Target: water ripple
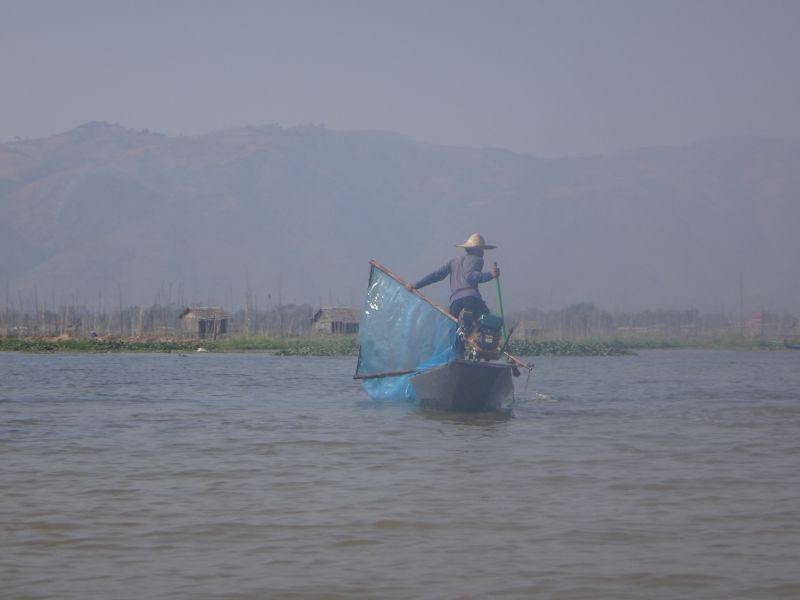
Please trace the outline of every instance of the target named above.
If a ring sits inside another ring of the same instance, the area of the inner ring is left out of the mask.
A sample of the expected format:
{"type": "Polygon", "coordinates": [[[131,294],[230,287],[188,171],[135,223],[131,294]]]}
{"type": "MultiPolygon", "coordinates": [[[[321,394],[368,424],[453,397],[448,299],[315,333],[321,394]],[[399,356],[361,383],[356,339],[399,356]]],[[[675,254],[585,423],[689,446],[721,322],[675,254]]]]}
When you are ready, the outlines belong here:
{"type": "Polygon", "coordinates": [[[795,598],[800,596],[800,520],[797,428],[800,422],[796,353],[665,352],[606,359],[541,358],[528,388],[519,389],[512,413],[493,415],[435,414],[401,404],[371,402],[352,379],[352,359],[300,359],[257,355],[106,355],[102,356],[1,354],[0,425],[0,578],[5,598],[213,599],[404,598],[795,598]]]}

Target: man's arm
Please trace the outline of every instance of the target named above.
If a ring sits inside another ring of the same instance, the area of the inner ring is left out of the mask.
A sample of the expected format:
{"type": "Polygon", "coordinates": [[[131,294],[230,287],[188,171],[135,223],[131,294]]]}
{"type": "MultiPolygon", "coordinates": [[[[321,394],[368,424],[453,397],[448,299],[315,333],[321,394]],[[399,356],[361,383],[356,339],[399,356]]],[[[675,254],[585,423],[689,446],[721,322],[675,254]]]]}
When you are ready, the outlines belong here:
{"type": "Polygon", "coordinates": [[[481,271],[482,265],[482,260],[480,263],[476,262],[475,265],[476,269],[467,273],[466,278],[468,284],[472,286],[477,287],[479,283],[484,283],[496,278],[499,277],[499,270],[495,264],[490,271],[484,272],[481,271]]]}
{"type": "Polygon", "coordinates": [[[412,285],[412,288],[418,289],[439,281],[443,279],[450,274],[451,264],[449,260],[445,265],[433,272],[427,275],[412,285]]]}

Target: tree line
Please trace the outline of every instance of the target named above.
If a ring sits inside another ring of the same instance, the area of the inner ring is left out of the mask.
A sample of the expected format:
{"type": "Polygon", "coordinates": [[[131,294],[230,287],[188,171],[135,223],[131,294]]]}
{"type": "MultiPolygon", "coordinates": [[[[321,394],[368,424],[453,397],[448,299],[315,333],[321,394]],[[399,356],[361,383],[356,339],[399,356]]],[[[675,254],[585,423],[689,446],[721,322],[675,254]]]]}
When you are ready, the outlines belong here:
{"type": "MultiPolygon", "coordinates": [[[[156,305],[138,306],[123,308],[92,309],[81,305],[65,305],[57,310],[23,310],[7,307],[0,314],[0,336],[11,337],[40,337],[163,338],[180,339],[196,337],[198,332],[187,330],[180,316],[186,307],[178,304],[156,305]]],[[[282,337],[303,335],[309,332],[314,311],[313,306],[306,304],[299,305],[291,304],[260,308],[249,305],[227,314],[229,334],[247,337],[252,336],[265,336],[282,337]]]]}
{"type": "MultiPolygon", "coordinates": [[[[532,308],[506,316],[507,325],[514,328],[513,338],[534,341],[578,341],[590,339],[634,339],[709,337],[728,335],[767,338],[800,337],[800,319],[792,315],[783,315],[766,311],[737,316],[720,312],[704,314],[697,310],[665,310],[609,311],[587,303],[578,303],[562,309],[544,310],[532,308]]],[[[173,303],[111,308],[105,307],[90,308],[84,305],[66,304],[57,309],[17,308],[6,305],[0,312],[0,337],[158,338],[185,339],[197,337],[197,332],[187,330],[180,316],[187,306],[173,303]]],[[[315,308],[308,304],[280,304],[261,307],[249,296],[245,307],[226,313],[228,335],[247,337],[256,336],[285,337],[306,335],[310,333],[315,308]]]]}
{"type": "Polygon", "coordinates": [[[578,303],[559,310],[530,309],[511,315],[507,322],[517,328],[513,336],[539,341],[575,341],[600,338],[634,339],[673,338],[698,338],[731,335],[766,338],[781,338],[800,335],[800,320],[796,316],[765,311],[760,311],[743,315],[733,315],[721,312],[703,313],[697,310],[669,310],[611,311],[602,309],[588,303],[578,303]]]}

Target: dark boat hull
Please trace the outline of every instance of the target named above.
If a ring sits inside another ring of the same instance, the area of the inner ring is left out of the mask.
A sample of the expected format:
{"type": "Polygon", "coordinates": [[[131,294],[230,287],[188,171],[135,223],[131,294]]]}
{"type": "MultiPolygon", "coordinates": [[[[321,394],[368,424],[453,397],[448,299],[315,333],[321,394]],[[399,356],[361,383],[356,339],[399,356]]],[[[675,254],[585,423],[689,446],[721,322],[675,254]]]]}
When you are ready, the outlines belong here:
{"type": "Polygon", "coordinates": [[[422,407],[433,410],[468,412],[492,412],[502,410],[504,403],[513,395],[513,386],[511,368],[509,364],[471,361],[458,359],[432,370],[421,373],[412,377],[411,382],[415,397],[419,400],[422,407]]]}

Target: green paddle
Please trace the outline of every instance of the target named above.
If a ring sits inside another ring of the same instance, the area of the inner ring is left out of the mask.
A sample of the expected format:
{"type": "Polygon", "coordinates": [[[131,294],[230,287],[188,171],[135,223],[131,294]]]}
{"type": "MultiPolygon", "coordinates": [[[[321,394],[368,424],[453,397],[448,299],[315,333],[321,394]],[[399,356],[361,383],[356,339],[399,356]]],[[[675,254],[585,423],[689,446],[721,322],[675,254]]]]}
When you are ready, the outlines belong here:
{"type": "MultiPolygon", "coordinates": [[[[496,293],[498,309],[498,314],[502,320],[501,333],[502,346],[504,350],[504,354],[508,342],[507,337],[504,316],[501,289],[499,281],[499,275],[495,278],[496,284],[496,293]]],[[[516,378],[521,374],[515,363],[511,361],[509,355],[509,362],[511,363],[512,373],[516,378]]],[[[497,262],[494,263],[494,268],[497,269],[497,262]]]]}
{"type": "MultiPolygon", "coordinates": [[[[507,339],[504,318],[501,289],[499,281],[499,275],[495,278],[496,286],[496,294],[498,309],[498,314],[503,321],[501,328],[501,338],[504,347],[507,339]]],[[[494,269],[497,270],[497,264],[495,261],[494,265],[494,269]]]]}

